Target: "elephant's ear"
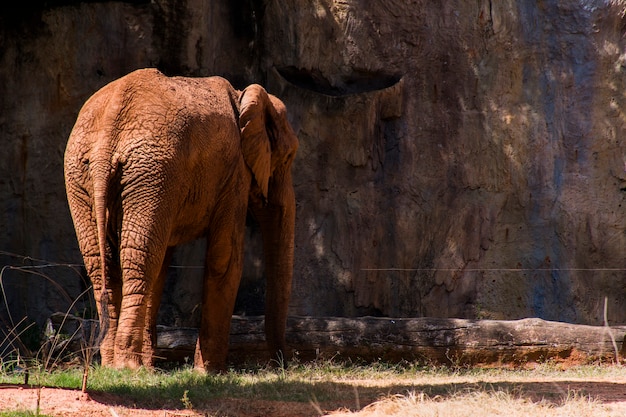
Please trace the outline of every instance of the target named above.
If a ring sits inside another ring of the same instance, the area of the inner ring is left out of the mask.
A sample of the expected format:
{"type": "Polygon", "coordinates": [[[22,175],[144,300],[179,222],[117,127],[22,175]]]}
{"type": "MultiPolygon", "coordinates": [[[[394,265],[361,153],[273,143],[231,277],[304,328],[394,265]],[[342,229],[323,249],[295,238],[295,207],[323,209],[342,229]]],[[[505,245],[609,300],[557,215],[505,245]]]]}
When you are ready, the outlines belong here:
{"type": "Polygon", "coordinates": [[[270,103],[269,98],[264,88],[256,84],[252,84],[243,91],[240,98],[240,107],[239,126],[241,131],[242,149],[244,160],[252,172],[256,182],[261,190],[264,198],[267,200],[269,179],[271,172],[271,146],[270,139],[268,134],[269,110],[270,103]]]}

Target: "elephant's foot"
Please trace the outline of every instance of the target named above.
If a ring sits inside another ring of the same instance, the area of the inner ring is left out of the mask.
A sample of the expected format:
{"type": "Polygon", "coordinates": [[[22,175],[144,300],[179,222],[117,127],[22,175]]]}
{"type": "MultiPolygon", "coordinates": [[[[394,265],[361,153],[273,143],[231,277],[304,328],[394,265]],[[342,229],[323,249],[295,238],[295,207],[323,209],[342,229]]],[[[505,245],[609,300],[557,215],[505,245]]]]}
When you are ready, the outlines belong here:
{"type": "Polygon", "coordinates": [[[194,363],[194,371],[204,374],[222,374],[226,373],[227,370],[225,365],[221,366],[211,366],[211,363],[207,361],[208,362],[206,362],[202,364],[194,363]]]}
{"type": "Polygon", "coordinates": [[[209,373],[206,367],[204,366],[199,366],[194,364],[194,366],[193,370],[196,372],[204,375],[209,373]]]}
{"type": "Polygon", "coordinates": [[[107,343],[106,338],[101,344],[99,348],[101,366],[106,367],[115,367],[115,352],[112,343],[107,343]]]}
{"type": "Polygon", "coordinates": [[[143,365],[142,356],[141,354],[129,353],[118,353],[114,360],[113,367],[118,369],[122,369],[126,368],[130,369],[135,370],[139,368],[143,365]]]}
{"type": "Polygon", "coordinates": [[[108,351],[104,351],[101,347],[100,352],[101,361],[100,359],[101,366],[106,367],[114,367],[114,357],[113,350],[108,351]]]}
{"type": "Polygon", "coordinates": [[[114,327],[110,327],[103,337],[102,341],[101,341],[99,346],[100,362],[103,367],[114,367],[115,352],[114,343],[116,333],[114,327]]]}
{"type": "Polygon", "coordinates": [[[194,356],[194,370],[205,373],[225,373],[227,369],[226,368],[226,361],[224,358],[223,360],[215,358],[210,355],[202,355],[202,353],[197,345],[194,356]]]}
{"type": "Polygon", "coordinates": [[[144,353],[142,356],[142,365],[147,368],[154,368],[154,357],[152,354],[148,354],[144,353]]]}

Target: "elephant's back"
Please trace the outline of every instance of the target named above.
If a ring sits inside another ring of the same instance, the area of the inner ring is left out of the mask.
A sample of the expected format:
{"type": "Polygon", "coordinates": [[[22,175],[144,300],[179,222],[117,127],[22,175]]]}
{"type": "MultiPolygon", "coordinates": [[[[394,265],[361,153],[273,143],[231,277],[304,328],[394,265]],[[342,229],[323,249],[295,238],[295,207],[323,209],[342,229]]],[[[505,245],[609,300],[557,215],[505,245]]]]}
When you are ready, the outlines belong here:
{"type": "Polygon", "coordinates": [[[135,108],[142,108],[149,111],[143,113],[149,117],[154,114],[148,110],[157,108],[159,112],[168,111],[178,118],[184,118],[201,116],[208,117],[219,115],[234,120],[237,112],[236,102],[238,98],[235,90],[227,80],[219,76],[209,77],[169,77],[155,69],[149,68],[135,71],[115,81],[110,84],[110,91],[103,91],[105,95],[118,94],[122,96],[120,101],[135,108]]]}
{"type": "Polygon", "coordinates": [[[106,85],[92,96],[83,107],[77,121],[82,127],[83,131],[98,132],[99,136],[108,138],[120,154],[136,151],[138,147],[156,147],[163,150],[162,155],[177,155],[190,146],[198,147],[202,144],[189,144],[193,140],[202,140],[203,145],[213,149],[225,145],[224,140],[232,141],[238,133],[236,111],[236,94],[229,82],[221,77],[189,78],[185,77],[169,77],[154,69],[149,68],[135,71],[106,85]]]}
{"type": "Polygon", "coordinates": [[[103,124],[113,124],[117,121],[121,121],[128,132],[130,119],[134,119],[143,126],[148,126],[165,117],[169,122],[200,117],[204,119],[218,116],[235,122],[237,110],[236,105],[237,93],[227,80],[221,77],[168,77],[153,67],[134,71],[104,86],[89,98],[80,112],[83,116],[100,119],[103,124]]]}
{"type": "Polygon", "coordinates": [[[159,200],[172,201],[172,221],[176,226],[171,232],[168,244],[175,245],[200,235],[206,226],[223,189],[229,187],[229,182],[246,177],[245,183],[250,184],[250,179],[242,158],[240,134],[236,114],[234,90],[227,81],[219,77],[196,78],[170,77],[151,71],[147,71],[130,78],[122,91],[125,111],[135,116],[122,118],[127,122],[130,118],[133,122],[117,129],[121,132],[117,145],[117,154],[124,156],[120,180],[127,190],[138,189],[134,184],[143,184],[147,181],[159,185],[133,194],[159,191],[159,200]]]}
{"type": "MultiPolygon", "coordinates": [[[[176,77],[167,77],[155,69],[141,69],[133,72],[104,86],[87,101],[80,112],[66,149],[66,165],[77,166],[76,171],[87,169],[86,162],[95,160],[98,154],[109,160],[113,169],[118,165],[122,176],[119,180],[129,188],[147,178],[166,179],[173,181],[184,181],[191,171],[195,177],[186,181],[218,187],[220,181],[242,167],[240,136],[236,114],[236,93],[228,81],[219,77],[194,78],[176,77]]],[[[202,196],[201,190],[189,190],[194,198],[202,196]]]]}

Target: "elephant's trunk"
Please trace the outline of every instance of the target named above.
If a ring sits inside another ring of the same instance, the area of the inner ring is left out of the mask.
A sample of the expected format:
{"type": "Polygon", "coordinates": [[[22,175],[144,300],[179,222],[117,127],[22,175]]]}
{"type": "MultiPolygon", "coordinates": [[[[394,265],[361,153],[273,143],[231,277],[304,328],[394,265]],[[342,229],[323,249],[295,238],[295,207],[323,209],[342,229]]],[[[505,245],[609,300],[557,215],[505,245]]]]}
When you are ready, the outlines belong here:
{"type": "Polygon", "coordinates": [[[295,215],[295,197],[289,173],[287,180],[275,181],[271,189],[269,201],[262,207],[253,207],[253,213],[259,222],[262,234],[265,260],[266,284],[265,328],[268,347],[273,359],[284,361],[286,354],[285,331],[292,285],[294,249],[295,215]]]}

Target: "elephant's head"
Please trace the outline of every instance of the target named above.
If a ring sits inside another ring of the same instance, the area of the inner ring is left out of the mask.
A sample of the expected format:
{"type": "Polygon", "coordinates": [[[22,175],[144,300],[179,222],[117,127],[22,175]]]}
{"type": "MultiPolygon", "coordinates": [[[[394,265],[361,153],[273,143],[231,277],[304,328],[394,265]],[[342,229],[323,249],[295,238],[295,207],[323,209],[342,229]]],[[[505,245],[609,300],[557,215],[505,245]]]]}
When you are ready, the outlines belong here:
{"type": "Polygon", "coordinates": [[[294,233],[295,227],[295,199],[292,181],[291,167],[298,145],[298,140],[287,119],[286,107],[278,98],[268,94],[260,85],[252,84],[241,93],[239,126],[241,130],[242,150],[245,161],[253,175],[249,207],[254,217],[258,220],[263,238],[267,284],[265,318],[266,334],[271,354],[280,354],[285,352],[284,337],[293,270],[294,233]]]}

